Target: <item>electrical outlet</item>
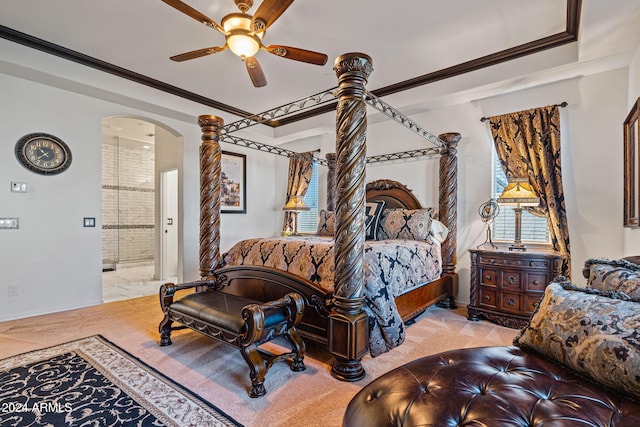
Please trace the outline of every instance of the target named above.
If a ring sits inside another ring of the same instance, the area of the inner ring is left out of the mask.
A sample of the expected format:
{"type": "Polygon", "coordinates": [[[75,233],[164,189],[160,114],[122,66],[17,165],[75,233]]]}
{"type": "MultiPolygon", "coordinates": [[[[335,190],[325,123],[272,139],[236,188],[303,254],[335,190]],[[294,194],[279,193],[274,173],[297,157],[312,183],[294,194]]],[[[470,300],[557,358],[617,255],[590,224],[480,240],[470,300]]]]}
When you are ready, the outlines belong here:
{"type": "Polygon", "coordinates": [[[8,288],[8,297],[15,297],[19,296],[19,287],[16,285],[9,285],[8,288]]]}

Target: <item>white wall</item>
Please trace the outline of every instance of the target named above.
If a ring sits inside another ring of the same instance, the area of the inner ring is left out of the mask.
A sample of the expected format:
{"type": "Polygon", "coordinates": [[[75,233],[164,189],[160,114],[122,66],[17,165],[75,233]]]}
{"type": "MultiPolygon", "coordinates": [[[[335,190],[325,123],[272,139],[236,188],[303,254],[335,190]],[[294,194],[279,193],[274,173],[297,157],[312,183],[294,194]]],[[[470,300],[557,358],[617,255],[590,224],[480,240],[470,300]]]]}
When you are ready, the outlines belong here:
{"type": "Polygon", "coordinates": [[[239,240],[252,237],[269,237],[275,235],[282,223],[282,206],[284,206],[284,192],[286,188],[286,174],[284,183],[278,179],[283,169],[287,171],[288,163],[287,158],[226,143],[221,143],[223,150],[246,155],[246,161],[247,197],[246,202],[247,214],[227,213],[221,214],[221,251],[226,251],[239,240]]]}
{"type": "MultiPolygon", "coordinates": [[[[637,50],[636,50],[629,67],[629,83],[627,103],[627,113],[640,96],[640,45],[637,50]]],[[[624,255],[627,256],[636,255],[640,254],[640,228],[624,228],[624,255]]]]}
{"type": "Polygon", "coordinates": [[[0,90],[4,96],[0,107],[0,127],[2,135],[0,162],[0,216],[20,218],[20,230],[0,230],[0,269],[3,273],[3,279],[0,283],[0,320],[97,303],[101,302],[101,231],[100,222],[101,116],[86,108],[87,98],[67,94],[61,91],[0,74],[0,90]],[[71,148],[73,159],[70,168],[64,173],[54,176],[37,175],[22,167],[16,160],[14,153],[15,142],[22,136],[32,132],[48,132],[60,138],[71,148]],[[10,193],[9,184],[12,180],[28,183],[28,194],[10,193]],[[83,217],[96,217],[96,228],[83,228],[83,217]],[[8,286],[18,286],[19,296],[8,297],[8,286]],[[74,123],[86,123],[80,127],[74,123]]]}
{"type": "MultiPolygon", "coordinates": [[[[0,74],[0,89],[3,101],[0,105],[0,133],[2,137],[0,161],[0,217],[16,217],[20,219],[20,230],[0,230],[0,270],[4,273],[0,285],[0,321],[97,304],[102,302],[101,205],[101,122],[104,117],[115,116],[140,117],[173,130],[183,141],[181,176],[183,233],[182,277],[186,281],[199,278],[199,150],[201,131],[197,124],[158,114],[56,88],[5,74],[0,74]],[[15,141],[30,132],[46,132],[58,136],[68,144],[73,154],[73,162],[68,170],[58,176],[39,176],[20,166],[14,155],[15,141]],[[10,181],[27,182],[29,189],[28,194],[10,193],[10,181]],[[96,217],[96,228],[82,228],[82,217],[96,217]],[[18,288],[18,296],[8,297],[9,286],[18,288]]],[[[241,238],[273,234],[276,211],[276,184],[275,180],[276,160],[273,155],[222,143],[225,150],[247,154],[247,214],[223,214],[221,221],[221,245],[223,250],[241,238]]]]}

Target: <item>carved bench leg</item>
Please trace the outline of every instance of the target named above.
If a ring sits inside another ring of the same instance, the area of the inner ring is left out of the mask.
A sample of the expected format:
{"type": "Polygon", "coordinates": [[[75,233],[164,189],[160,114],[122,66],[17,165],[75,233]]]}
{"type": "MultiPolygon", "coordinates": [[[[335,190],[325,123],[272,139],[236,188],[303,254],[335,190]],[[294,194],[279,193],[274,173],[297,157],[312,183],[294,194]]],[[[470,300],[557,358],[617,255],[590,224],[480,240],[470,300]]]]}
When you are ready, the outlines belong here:
{"type": "Polygon", "coordinates": [[[163,319],[159,325],[160,339],[160,346],[167,346],[173,344],[170,337],[172,329],[172,322],[170,318],[170,314],[166,313],[163,319]]]}
{"type": "Polygon", "coordinates": [[[241,354],[249,366],[250,368],[250,377],[252,385],[249,395],[253,398],[262,396],[266,394],[266,390],[264,386],[264,381],[267,370],[264,360],[257,350],[257,345],[253,344],[240,347],[241,354]]]}
{"type": "Polygon", "coordinates": [[[294,354],[292,359],[292,363],[290,369],[295,372],[304,371],[306,368],[304,364],[304,355],[306,348],[304,342],[298,333],[296,328],[288,328],[287,337],[290,342],[292,346],[292,350],[294,354]]]}

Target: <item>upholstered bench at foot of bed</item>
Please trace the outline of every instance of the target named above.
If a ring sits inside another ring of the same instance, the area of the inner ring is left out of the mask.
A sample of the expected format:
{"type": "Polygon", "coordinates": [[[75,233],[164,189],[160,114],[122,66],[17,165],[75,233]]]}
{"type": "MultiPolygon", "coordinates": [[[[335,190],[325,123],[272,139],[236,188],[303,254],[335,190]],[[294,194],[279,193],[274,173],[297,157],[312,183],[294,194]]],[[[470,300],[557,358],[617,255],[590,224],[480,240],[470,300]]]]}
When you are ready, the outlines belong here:
{"type": "Polygon", "coordinates": [[[184,290],[184,285],[165,284],[160,289],[161,303],[165,316],[159,326],[161,346],[171,345],[171,331],[187,327],[238,348],[249,367],[252,384],[249,394],[252,398],[266,394],[264,383],[265,375],[272,364],[280,360],[291,359],[291,371],[305,371],[304,360],[305,346],[296,329],[304,311],[304,302],[301,296],[295,293],[290,293],[278,300],[264,303],[210,289],[202,292],[191,293],[173,302],[173,296],[178,286],[184,290]],[[259,346],[279,336],[285,336],[291,344],[291,352],[275,355],[262,350],[259,346]],[[173,321],[185,326],[172,327],[173,321]]]}
{"type": "Polygon", "coordinates": [[[460,349],[418,359],[386,373],[363,388],[349,403],[343,421],[343,427],[456,426],[579,426],[640,427],[640,405],[582,379],[561,365],[514,346],[460,349]]]}

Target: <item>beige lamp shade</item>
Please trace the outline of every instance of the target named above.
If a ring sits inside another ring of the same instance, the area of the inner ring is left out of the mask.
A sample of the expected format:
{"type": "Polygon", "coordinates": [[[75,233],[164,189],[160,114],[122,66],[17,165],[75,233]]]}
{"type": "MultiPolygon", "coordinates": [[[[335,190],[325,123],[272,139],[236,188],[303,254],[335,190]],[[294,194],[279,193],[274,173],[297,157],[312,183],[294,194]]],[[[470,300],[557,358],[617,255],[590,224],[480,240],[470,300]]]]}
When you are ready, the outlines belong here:
{"type": "Polygon", "coordinates": [[[307,211],[311,209],[306,205],[303,197],[299,196],[292,196],[287,202],[283,208],[283,210],[288,211],[307,211]]]}
{"type": "Polygon", "coordinates": [[[528,178],[512,178],[504,189],[497,201],[501,205],[525,207],[528,206],[538,206],[540,202],[540,199],[530,184],[528,178]]]}
{"type": "Polygon", "coordinates": [[[509,250],[527,250],[521,239],[521,227],[522,207],[531,206],[539,206],[540,199],[531,186],[527,178],[512,178],[504,189],[497,201],[499,205],[516,206],[513,208],[515,215],[515,237],[514,244],[509,247],[509,250]]]}

